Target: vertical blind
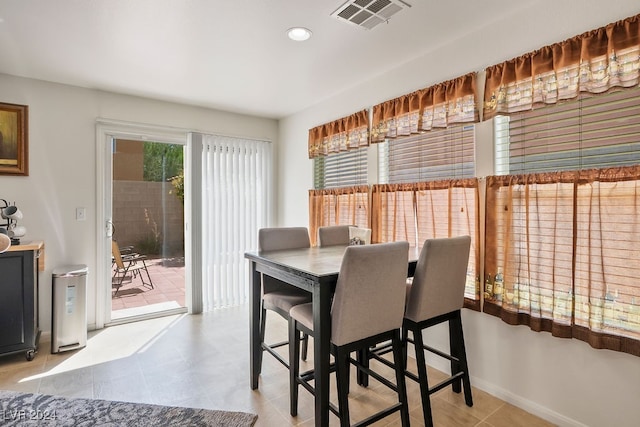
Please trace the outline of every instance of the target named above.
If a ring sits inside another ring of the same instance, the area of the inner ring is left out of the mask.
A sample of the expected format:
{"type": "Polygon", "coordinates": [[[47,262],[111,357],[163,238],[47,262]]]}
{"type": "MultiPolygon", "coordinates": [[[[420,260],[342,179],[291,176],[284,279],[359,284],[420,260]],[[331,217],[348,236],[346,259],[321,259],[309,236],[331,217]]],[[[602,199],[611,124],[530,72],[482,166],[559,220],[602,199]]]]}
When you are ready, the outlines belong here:
{"type": "Polygon", "coordinates": [[[245,251],[257,249],[257,237],[259,228],[266,226],[270,202],[268,195],[271,163],[271,146],[268,142],[209,135],[205,135],[203,139],[202,168],[203,206],[203,310],[207,311],[216,308],[238,305],[248,302],[248,271],[244,257],[245,251]]]}

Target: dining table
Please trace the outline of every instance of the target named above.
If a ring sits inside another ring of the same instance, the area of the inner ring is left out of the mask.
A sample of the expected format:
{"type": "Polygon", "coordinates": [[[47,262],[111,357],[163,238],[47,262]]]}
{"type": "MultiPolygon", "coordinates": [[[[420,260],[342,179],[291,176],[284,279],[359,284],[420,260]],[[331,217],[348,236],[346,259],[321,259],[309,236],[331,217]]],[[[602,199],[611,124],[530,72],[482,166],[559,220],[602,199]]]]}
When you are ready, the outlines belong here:
{"type": "MultiPolygon", "coordinates": [[[[329,390],[331,323],[331,303],[346,246],[328,246],[286,250],[245,252],[245,258],[249,261],[250,301],[250,382],[252,389],[257,389],[260,375],[261,347],[260,322],[261,310],[261,275],[267,275],[298,288],[308,291],[312,295],[314,340],[313,351],[313,361],[315,392],[314,414],[316,426],[329,426],[329,390]]],[[[407,276],[413,276],[419,255],[420,247],[409,247],[407,276]]]]}

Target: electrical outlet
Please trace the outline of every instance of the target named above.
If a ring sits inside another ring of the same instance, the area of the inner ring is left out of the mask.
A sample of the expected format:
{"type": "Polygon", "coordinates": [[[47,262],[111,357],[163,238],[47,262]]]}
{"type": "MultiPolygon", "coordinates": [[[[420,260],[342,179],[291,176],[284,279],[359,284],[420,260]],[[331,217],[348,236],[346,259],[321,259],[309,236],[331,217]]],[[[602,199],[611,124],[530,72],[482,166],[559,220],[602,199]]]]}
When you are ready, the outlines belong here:
{"type": "Polygon", "coordinates": [[[85,221],[86,219],[86,209],[83,207],[80,207],[76,208],[76,220],[79,221],[85,221]]]}

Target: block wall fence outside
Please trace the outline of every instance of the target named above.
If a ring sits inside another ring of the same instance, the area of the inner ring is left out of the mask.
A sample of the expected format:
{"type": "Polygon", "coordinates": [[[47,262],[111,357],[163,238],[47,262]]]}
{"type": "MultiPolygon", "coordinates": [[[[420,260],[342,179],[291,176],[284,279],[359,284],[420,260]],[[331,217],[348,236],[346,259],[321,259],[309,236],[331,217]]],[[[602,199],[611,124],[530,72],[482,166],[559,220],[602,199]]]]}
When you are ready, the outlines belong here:
{"type": "Polygon", "coordinates": [[[158,254],[165,256],[184,256],[184,210],[183,205],[176,195],[174,188],[170,182],[119,181],[113,180],[113,209],[114,237],[120,246],[134,246],[136,252],[151,256],[158,254]],[[163,235],[166,240],[165,246],[166,253],[163,253],[163,235]],[[165,206],[163,223],[163,192],[165,206]],[[154,246],[158,249],[155,254],[151,253],[154,246]]]}

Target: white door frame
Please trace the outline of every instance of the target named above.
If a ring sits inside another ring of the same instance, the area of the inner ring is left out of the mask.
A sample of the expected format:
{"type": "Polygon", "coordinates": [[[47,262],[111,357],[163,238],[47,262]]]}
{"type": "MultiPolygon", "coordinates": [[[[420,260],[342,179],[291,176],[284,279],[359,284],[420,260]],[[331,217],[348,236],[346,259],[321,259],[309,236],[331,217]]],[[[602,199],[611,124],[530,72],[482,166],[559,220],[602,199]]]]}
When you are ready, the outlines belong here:
{"type": "MultiPolygon", "coordinates": [[[[96,252],[96,329],[100,329],[111,321],[111,310],[107,310],[107,304],[111,298],[111,272],[108,268],[111,250],[112,177],[112,140],[117,139],[123,139],[145,141],[154,141],[178,144],[185,146],[185,189],[191,188],[190,172],[191,146],[188,138],[189,130],[183,129],[99,118],[96,121],[96,238],[97,245],[96,252]]],[[[193,271],[199,269],[200,261],[191,259],[191,253],[188,249],[191,241],[191,214],[189,193],[185,192],[185,211],[184,216],[185,234],[185,301],[188,311],[192,312],[191,294],[192,278],[193,271]]]]}

